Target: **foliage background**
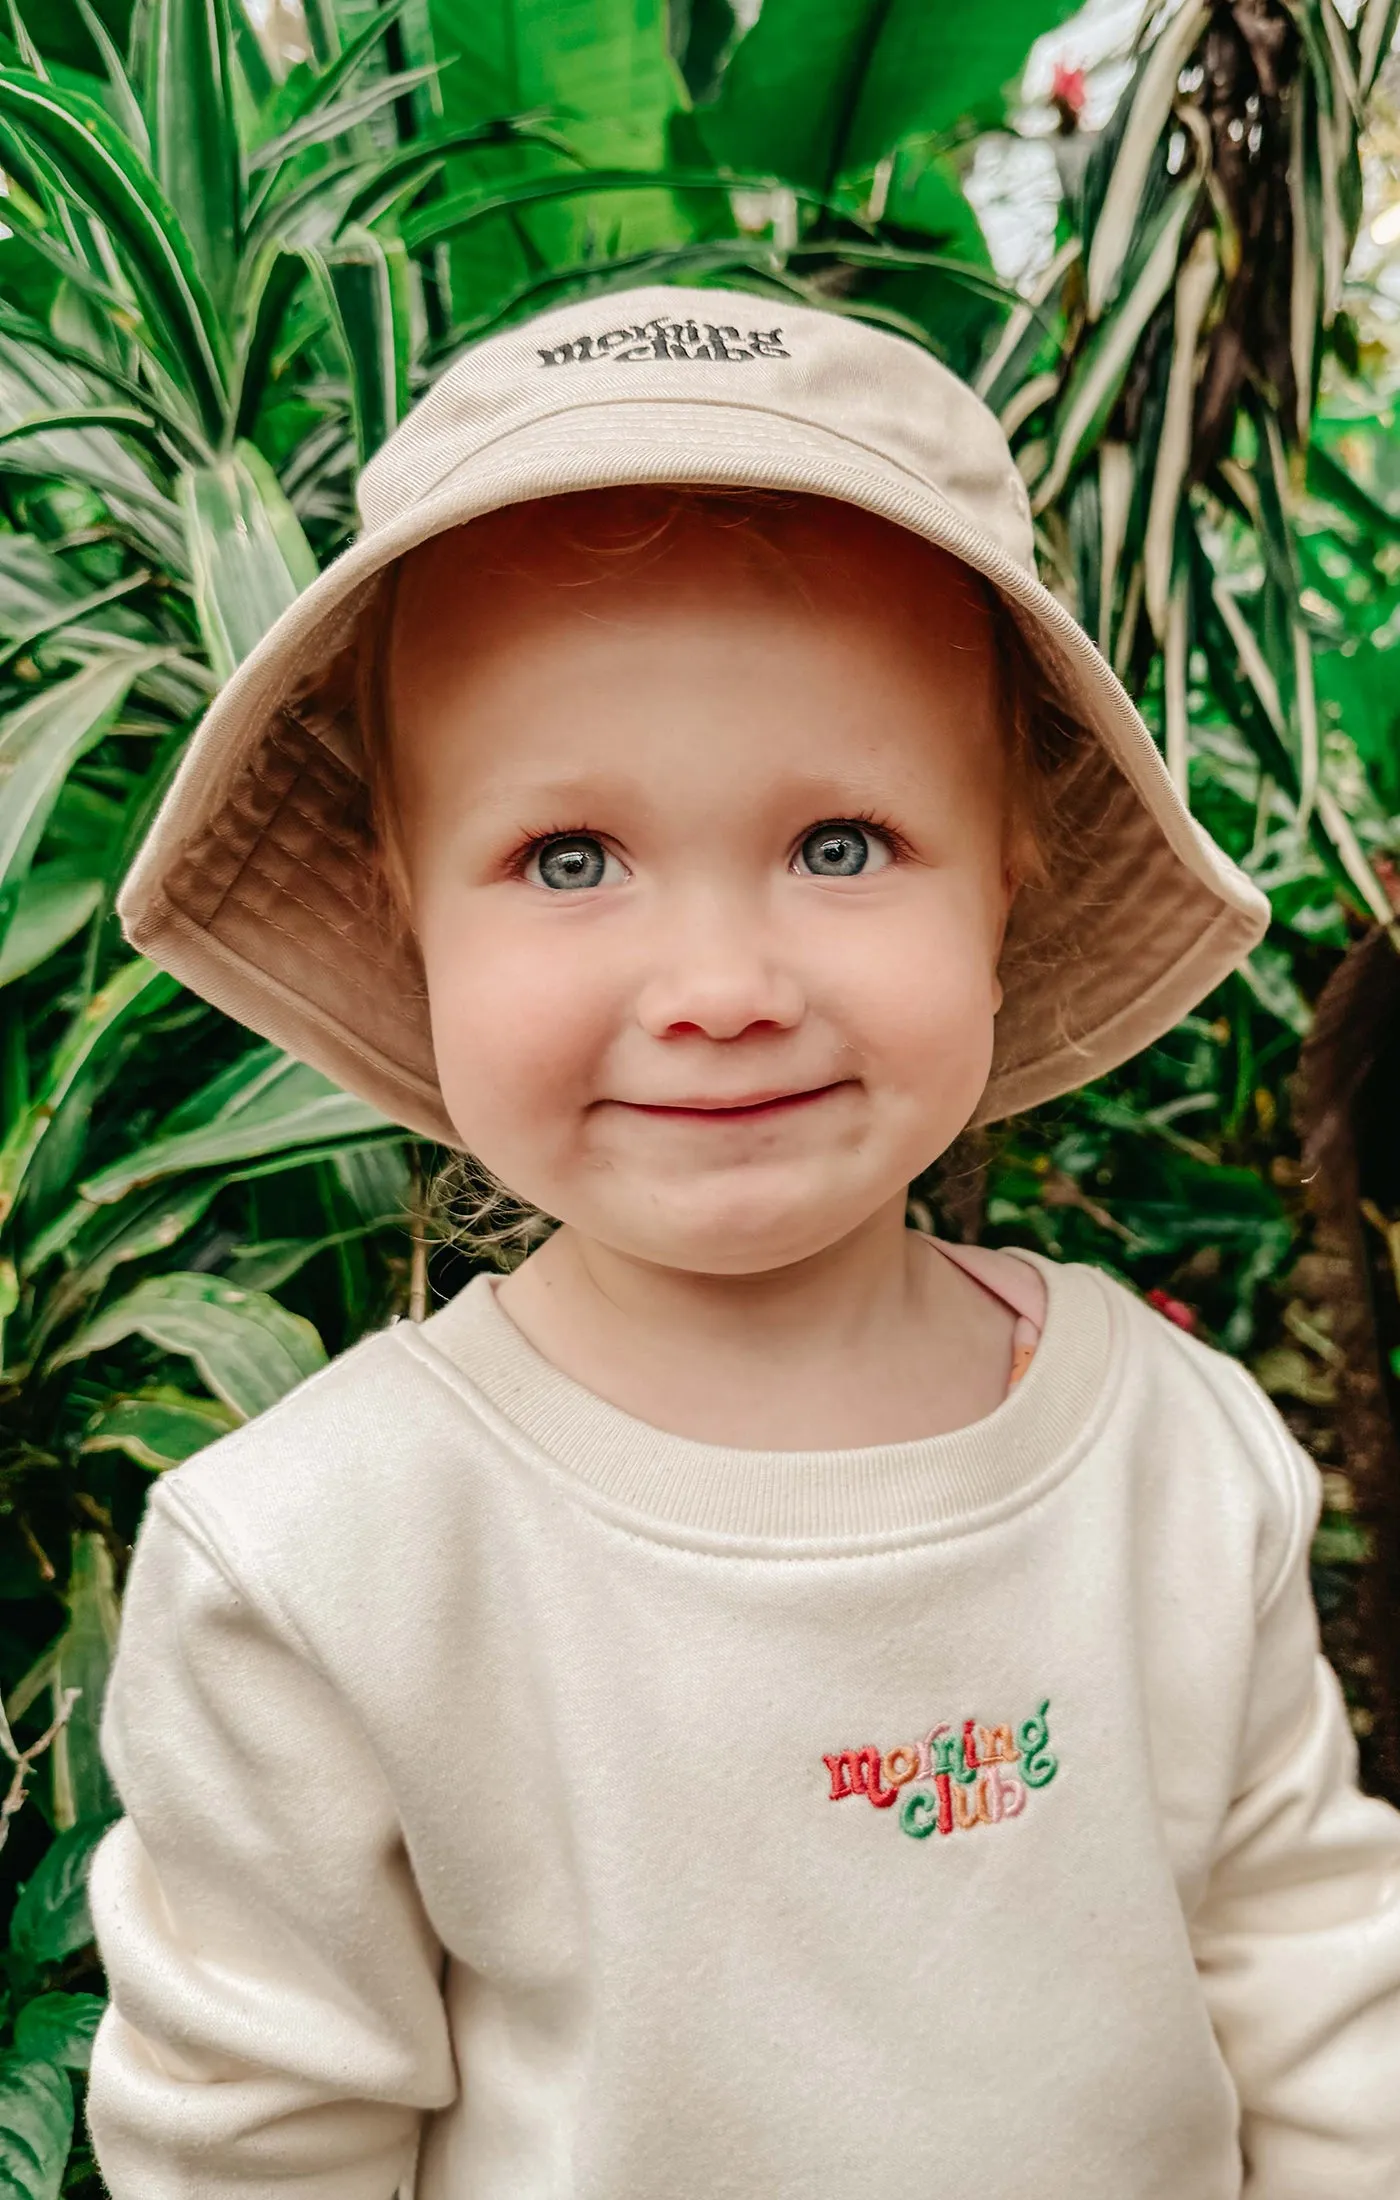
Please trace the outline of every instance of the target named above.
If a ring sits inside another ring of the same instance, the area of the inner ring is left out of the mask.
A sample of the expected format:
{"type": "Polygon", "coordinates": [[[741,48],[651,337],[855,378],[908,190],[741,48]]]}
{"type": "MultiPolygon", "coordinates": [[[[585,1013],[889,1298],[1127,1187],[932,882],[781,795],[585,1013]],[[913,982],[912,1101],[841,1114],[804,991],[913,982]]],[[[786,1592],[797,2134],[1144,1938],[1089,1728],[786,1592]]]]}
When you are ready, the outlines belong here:
{"type": "Polygon", "coordinates": [[[95,1739],[122,1578],[150,1478],[254,1413],[361,1333],[460,1285],[464,1260],[437,1237],[425,1193],[437,1157],[130,956],[111,917],[116,886],[217,680],[353,529],[353,472],[460,347],[539,303],[647,279],[721,280],[871,318],[947,358],[1000,412],[1033,493],[1044,571],[1130,681],[1193,808],[1270,893],[1276,923],[1253,962],[1160,1046],[1107,1081],[961,1150],[915,1197],[917,1218],[1103,1265],[1256,1370],[1327,1469],[1328,1508],[1314,1558],[1318,1597],[1373,1783],[1400,1795],[1400,1500],[1380,1452],[1351,1442],[1348,1399],[1396,1402],[1400,1187],[1365,1157],[1357,1245],[1314,1230],[1292,1100],[1299,1049],[1352,941],[1395,933],[1400,765],[1391,652],[1400,636],[1400,466],[1385,266],[1345,283],[1363,204],[1358,132],[1370,121],[1372,194],[1400,196],[1400,131],[1381,66],[1395,31],[1391,0],[1343,16],[1328,0],[1182,0],[1134,27],[1103,129],[1087,134],[1097,88],[1065,66],[1015,128],[1052,154],[1059,189],[1045,257],[1016,292],[995,272],[973,204],[1033,42],[1065,21],[1069,0],[947,11],[913,0],[767,0],[759,13],[708,0],[314,0],[255,23],[238,0],[45,0],[0,46],[0,1208],[0,1739],[14,1772],[1,1823],[0,2193],[97,2195],[80,2119],[82,2074],[101,1998],[82,1877],[115,1804],[95,1739]]]}

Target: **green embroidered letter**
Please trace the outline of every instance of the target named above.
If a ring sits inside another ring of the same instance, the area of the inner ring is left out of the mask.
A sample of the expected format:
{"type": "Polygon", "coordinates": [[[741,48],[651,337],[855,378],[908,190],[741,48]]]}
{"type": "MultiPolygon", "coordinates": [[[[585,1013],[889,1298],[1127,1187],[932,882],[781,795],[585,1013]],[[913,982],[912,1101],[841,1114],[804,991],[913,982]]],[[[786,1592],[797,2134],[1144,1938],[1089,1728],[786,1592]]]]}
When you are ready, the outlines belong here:
{"type": "Polygon", "coordinates": [[[1039,1788],[1049,1783],[1058,1769],[1058,1760],[1048,1747],[1048,1727],[1046,1719],[1049,1703],[1048,1698],[1042,1702],[1037,1714],[1025,1721],[1019,1728],[1017,1737],[1022,1754],[1020,1775],[1030,1788],[1039,1788]]]}
{"type": "Polygon", "coordinates": [[[904,1798],[900,1811],[900,1822],[903,1830],[915,1838],[926,1838],[934,1829],[937,1817],[936,1798],[923,1789],[910,1789],[904,1798]]]}

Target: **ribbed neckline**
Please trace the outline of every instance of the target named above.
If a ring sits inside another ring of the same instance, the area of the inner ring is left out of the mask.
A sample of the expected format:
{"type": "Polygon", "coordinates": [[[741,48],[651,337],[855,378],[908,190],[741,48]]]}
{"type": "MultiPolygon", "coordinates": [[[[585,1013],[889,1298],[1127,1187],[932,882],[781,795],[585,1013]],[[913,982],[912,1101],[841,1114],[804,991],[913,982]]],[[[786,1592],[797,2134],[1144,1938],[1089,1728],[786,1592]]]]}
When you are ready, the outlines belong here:
{"type": "Polygon", "coordinates": [[[493,1279],[481,1274],[421,1326],[399,1323],[394,1333],[407,1348],[485,1402],[519,1436],[645,1528],[692,1531],[778,1544],[817,1541],[824,1545],[925,1529],[935,1534],[1028,1497],[1074,1456],[1109,1374],[1111,1311],[1108,1296],[1093,1271],[1018,1252],[1042,1272],[1048,1293],[1044,1330],[1029,1371],[992,1414],[959,1430],[895,1444],[822,1451],[757,1451],[696,1442],[634,1418],[559,1371],[532,1346],[498,1303],[493,1279]]]}

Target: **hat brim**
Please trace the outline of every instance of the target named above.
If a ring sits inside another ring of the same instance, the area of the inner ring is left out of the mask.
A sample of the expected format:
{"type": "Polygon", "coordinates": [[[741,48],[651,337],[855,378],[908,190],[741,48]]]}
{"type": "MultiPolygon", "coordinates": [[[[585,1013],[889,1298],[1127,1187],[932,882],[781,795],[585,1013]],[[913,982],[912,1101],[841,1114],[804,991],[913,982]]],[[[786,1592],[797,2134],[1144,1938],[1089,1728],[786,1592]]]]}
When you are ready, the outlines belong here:
{"type": "Polygon", "coordinates": [[[418,543],[506,505],[582,490],[645,483],[750,487],[834,497],[882,516],[958,557],[998,590],[1069,715],[1102,745],[1102,768],[1083,777],[1049,886],[1021,889],[1008,928],[992,1071],[975,1122],[1013,1114],[1100,1076],[1163,1034],[1245,957],[1267,928],[1268,901],[1188,815],[1130,698],[1069,613],[1041,583],[933,487],[880,452],[830,430],[753,404],[647,399],[564,405],[476,450],[421,499],[350,546],[284,614],[231,678],[200,726],[116,903],[128,941],[203,997],[418,1133],[458,1145],[437,1084],[423,975],[411,943],[385,922],[353,723],[314,707],[316,677],[345,643],[379,576],[418,543]]]}

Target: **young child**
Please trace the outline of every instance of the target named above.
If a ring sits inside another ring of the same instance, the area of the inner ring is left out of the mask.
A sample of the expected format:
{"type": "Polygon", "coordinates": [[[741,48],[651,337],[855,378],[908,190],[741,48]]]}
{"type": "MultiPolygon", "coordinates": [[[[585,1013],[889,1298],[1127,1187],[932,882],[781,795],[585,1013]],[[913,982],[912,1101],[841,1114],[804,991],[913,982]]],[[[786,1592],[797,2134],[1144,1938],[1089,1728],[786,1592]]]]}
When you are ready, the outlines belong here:
{"type": "Polygon", "coordinates": [[[1319,1479],[1252,1380],[1090,1268],[939,1244],[906,1226],[907,1187],[962,1131],[1095,1077],[1170,1027],[1261,935],[1264,902],[1186,815],[1127,696],[1034,572],[1028,503],[998,426],[969,390],[912,345],[848,319],[719,290],[650,289],[572,304],[481,344],[448,373],[365,472],[358,542],[286,613],[211,710],[122,896],[129,937],[215,1003],[478,1166],[556,1228],[514,1272],[362,1342],[260,1419],[161,1480],[138,1535],[103,1735],[125,1812],[98,1849],[90,1896],[113,1997],[93,2050],[89,2121],[112,2200],[861,2200],[913,2190],[1011,2200],[1395,2200],[1400,2190],[1400,1815],[1360,1794],[1341,1691],[1320,1654],[1307,1570],[1319,1479]]]}

